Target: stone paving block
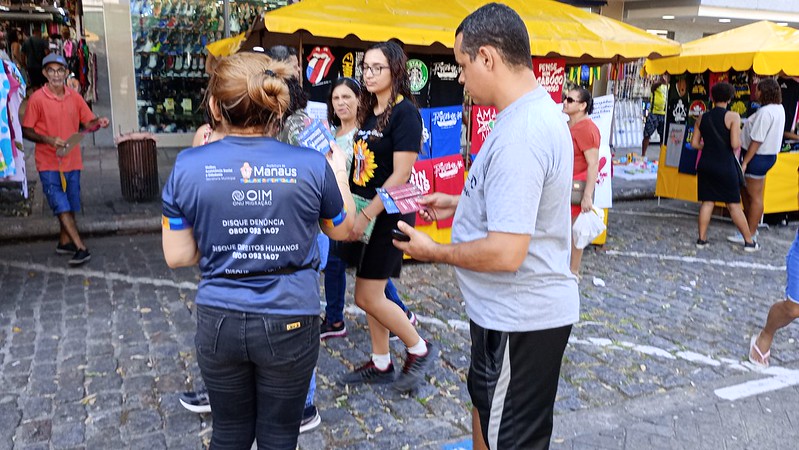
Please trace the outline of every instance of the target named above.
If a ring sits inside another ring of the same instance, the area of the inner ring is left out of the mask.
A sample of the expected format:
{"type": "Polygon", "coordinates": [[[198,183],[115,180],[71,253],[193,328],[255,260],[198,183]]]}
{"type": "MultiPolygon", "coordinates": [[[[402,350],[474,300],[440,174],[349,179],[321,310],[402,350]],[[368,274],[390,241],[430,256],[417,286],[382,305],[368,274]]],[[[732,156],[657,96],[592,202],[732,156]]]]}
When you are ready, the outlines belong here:
{"type": "Polygon", "coordinates": [[[154,410],[144,409],[137,409],[133,410],[123,410],[120,416],[120,423],[123,434],[131,437],[159,430],[163,428],[162,418],[158,412],[154,410]]]}
{"type": "Polygon", "coordinates": [[[18,403],[22,411],[22,415],[25,420],[38,419],[50,416],[53,410],[53,400],[47,397],[33,396],[32,397],[26,396],[19,397],[18,403]]]}
{"type": "Polygon", "coordinates": [[[130,440],[130,447],[133,448],[155,450],[167,449],[166,440],[163,434],[157,433],[153,433],[142,436],[138,436],[130,440]]]}
{"type": "Polygon", "coordinates": [[[60,449],[64,449],[76,447],[84,443],[84,424],[82,423],[65,423],[56,425],[52,429],[51,444],[53,448],[60,449]]]}
{"type": "Polygon", "coordinates": [[[14,438],[14,442],[21,445],[42,442],[48,442],[51,438],[51,430],[52,424],[50,419],[42,419],[40,420],[31,420],[21,422],[17,428],[14,438]]]}
{"type": "Polygon", "coordinates": [[[86,412],[84,406],[76,401],[75,403],[55,403],[55,411],[53,415],[53,419],[56,423],[67,422],[75,422],[84,420],[86,417],[86,412]]]}
{"type": "Polygon", "coordinates": [[[122,395],[117,392],[103,392],[99,393],[88,394],[92,396],[93,401],[87,401],[86,408],[89,416],[98,412],[110,410],[114,410],[122,406],[122,395]]]}

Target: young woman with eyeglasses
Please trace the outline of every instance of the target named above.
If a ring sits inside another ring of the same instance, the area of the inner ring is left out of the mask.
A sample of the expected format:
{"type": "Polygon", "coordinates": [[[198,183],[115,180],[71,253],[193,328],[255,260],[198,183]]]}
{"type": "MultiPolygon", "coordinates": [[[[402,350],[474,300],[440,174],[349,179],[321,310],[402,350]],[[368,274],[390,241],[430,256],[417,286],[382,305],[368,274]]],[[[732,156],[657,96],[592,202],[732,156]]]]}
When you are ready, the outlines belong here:
{"type": "MultiPolygon", "coordinates": [[[[572,204],[571,213],[573,224],[580,212],[590,212],[593,207],[593,196],[598,176],[598,157],[600,142],[600,132],[589,116],[593,110],[593,99],[591,93],[582,86],[569,91],[563,103],[563,112],[569,116],[568,124],[570,129],[574,150],[573,180],[585,181],[585,187],[580,204],[572,204]]],[[[571,265],[571,270],[579,279],[579,274],[583,249],[576,248],[572,240],[571,265]]]]}
{"type": "MultiPolygon", "coordinates": [[[[333,81],[327,102],[328,118],[337,143],[347,156],[348,160],[347,169],[349,174],[352,166],[354,137],[358,129],[358,112],[362,91],[360,83],[353,78],[343,77],[333,81]]],[[[326,302],[324,319],[321,326],[320,335],[321,339],[326,339],[347,336],[347,330],[343,314],[345,302],[346,282],[346,262],[339,258],[336,252],[337,242],[331,239],[329,253],[324,277],[326,302]]],[[[389,278],[386,285],[385,292],[385,297],[397,304],[415,325],[416,319],[415,315],[407,308],[399,297],[396,287],[389,278]]]]}
{"type": "Polygon", "coordinates": [[[357,250],[353,252],[356,268],[355,303],[367,313],[372,349],[370,361],[343,377],[346,384],[371,383],[393,383],[396,390],[403,392],[412,390],[420,385],[438,350],[421,338],[405,314],[397,305],[386,298],[384,291],[388,278],[400,276],[403,254],[392,243],[392,232],[400,219],[413,225],[415,214],[387,214],[375,188],[397,186],[408,182],[422,142],[422,123],[420,114],[413,102],[406,65],[407,58],[400,46],[392,42],[383,42],[371,46],[365,54],[362,68],[365,87],[368,93],[362,97],[359,113],[360,128],[355,135],[354,154],[350,182],[351,191],[362,199],[349,240],[357,250]],[[389,351],[389,330],[397,335],[407,347],[405,364],[396,382],[394,369],[389,351]],[[364,233],[374,223],[367,245],[363,243],[364,233]]]}

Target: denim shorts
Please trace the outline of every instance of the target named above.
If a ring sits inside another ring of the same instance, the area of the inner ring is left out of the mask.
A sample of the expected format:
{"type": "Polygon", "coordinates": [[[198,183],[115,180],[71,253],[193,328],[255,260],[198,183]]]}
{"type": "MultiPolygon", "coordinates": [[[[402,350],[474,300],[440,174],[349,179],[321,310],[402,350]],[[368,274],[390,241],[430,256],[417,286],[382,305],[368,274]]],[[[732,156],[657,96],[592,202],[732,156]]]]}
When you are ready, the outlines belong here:
{"type": "MultiPolygon", "coordinates": [[[[767,173],[774,165],[776,163],[777,155],[762,155],[756,154],[749,163],[746,170],[745,177],[756,179],[764,179],[767,173]]],[[[742,150],[742,155],[746,152],[742,150]]]]}
{"type": "Polygon", "coordinates": [[[43,192],[54,215],[70,212],[77,212],[81,210],[80,193],[80,170],[66,172],[63,174],[66,180],[66,193],[62,188],[60,176],[58,171],[43,171],[39,173],[42,186],[43,192]]]}
{"type": "Polygon", "coordinates": [[[799,303],[799,230],[792,244],[786,257],[786,270],[787,274],[786,291],[786,298],[794,302],[799,303]]]}

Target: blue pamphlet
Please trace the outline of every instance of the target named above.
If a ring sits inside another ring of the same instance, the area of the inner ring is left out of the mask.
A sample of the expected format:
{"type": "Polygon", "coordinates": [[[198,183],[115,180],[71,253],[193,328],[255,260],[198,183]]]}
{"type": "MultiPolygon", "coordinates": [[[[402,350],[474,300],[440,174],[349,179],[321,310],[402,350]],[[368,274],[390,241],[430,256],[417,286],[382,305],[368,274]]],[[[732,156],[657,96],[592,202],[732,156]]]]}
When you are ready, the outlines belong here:
{"type": "Polygon", "coordinates": [[[330,150],[330,142],[334,140],[334,136],[322,122],[318,120],[313,120],[298,136],[299,144],[304,147],[312,148],[324,154],[328,153],[330,150]]]}
{"type": "Polygon", "coordinates": [[[380,197],[385,209],[386,213],[391,214],[395,214],[400,212],[399,208],[396,205],[391,197],[388,193],[384,188],[376,188],[376,191],[380,197]]]}

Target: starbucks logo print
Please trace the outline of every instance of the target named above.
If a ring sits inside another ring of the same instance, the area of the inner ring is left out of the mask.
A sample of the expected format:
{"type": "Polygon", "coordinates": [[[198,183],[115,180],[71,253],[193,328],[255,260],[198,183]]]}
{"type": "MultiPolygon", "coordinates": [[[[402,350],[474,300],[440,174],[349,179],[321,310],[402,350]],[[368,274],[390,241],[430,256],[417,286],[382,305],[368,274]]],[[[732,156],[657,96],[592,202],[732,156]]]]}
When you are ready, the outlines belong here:
{"type": "Polygon", "coordinates": [[[407,61],[406,66],[410,80],[410,88],[413,93],[417,93],[425,87],[429,78],[429,71],[426,64],[420,60],[416,59],[411,59],[407,61]]]}

